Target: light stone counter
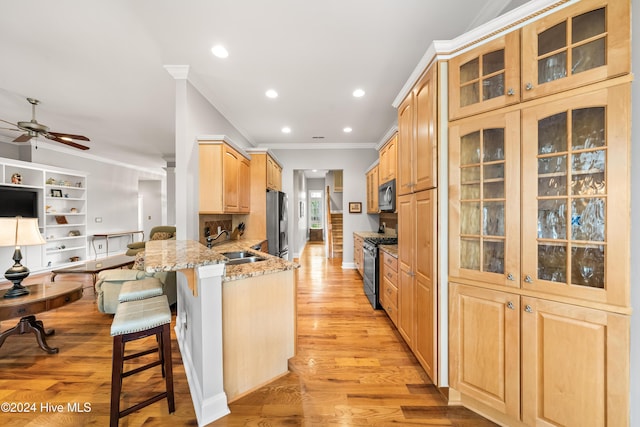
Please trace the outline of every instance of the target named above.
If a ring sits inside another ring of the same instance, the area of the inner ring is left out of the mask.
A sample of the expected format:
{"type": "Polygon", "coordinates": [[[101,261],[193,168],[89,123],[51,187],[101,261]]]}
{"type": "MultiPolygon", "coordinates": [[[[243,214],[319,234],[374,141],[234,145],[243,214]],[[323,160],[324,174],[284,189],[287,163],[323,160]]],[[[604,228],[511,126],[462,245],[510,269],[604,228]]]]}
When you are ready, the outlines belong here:
{"type": "Polygon", "coordinates": [[[212,250],[219,252],[246,251],[261,257],[266,258],[266,260],[257,262],[233,265],[227,265],[223,282],[238,280],[261,275],[276,273],[283,271],[299,268],[298,264],[286,260],[251,248],[262,241],[259,240],[230,240],[214,246],[212,250]]]}

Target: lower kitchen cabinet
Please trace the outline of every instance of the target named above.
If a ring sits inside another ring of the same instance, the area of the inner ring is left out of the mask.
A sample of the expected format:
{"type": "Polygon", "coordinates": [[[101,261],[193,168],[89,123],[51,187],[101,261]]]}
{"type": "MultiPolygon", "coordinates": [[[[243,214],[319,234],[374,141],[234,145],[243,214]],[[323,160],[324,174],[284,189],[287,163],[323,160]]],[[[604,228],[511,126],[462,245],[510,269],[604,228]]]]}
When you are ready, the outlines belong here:
{"type": "Polygon", "coordinates": [[[357,271],[360,273],[361,277],[364,277],[364,263],[363,242],[363,238],[355,234],[354,235],[354,261],[357,271]]]}
{"type": "Polygon", "coordinates": [[[385,251],[381,250],[379,278],[380,278],[380,293],[381,305],[394,324],[397,325],[398,319],[398,290],[397,285],[398,281],[397,268],[398,263],[397,258],[385,251]]]}
{"type": "Polygon", "coordinates": [[[461,393],[466,406],[508,425],[547,426],[628,426],[629,412],[628,396],[629,384],[629,316],[486,288],[451,283],[450,290],[450,386],[461,393]]]}

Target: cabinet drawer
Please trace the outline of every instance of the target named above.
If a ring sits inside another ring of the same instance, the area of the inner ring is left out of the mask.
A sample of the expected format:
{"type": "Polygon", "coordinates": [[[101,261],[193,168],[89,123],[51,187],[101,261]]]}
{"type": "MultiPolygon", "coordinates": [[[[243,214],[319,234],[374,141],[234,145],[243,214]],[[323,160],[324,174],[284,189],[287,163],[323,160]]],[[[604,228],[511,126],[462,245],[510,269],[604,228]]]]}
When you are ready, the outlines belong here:
{"type": "Polygon", "coordinates": [[[39,302],[34,302],[29,304],[25,304],[21,306],[8,307],[0,308],[0,318],[3,320],[32,315],[45,311],[46,311],[46,301],[41,301],[39,302]]]}
{"type": "Polygon", "coordinates": [[[78,300],[82,298],[83,291],[84,290],[80,289],[68,295],[62,295],[58,297],[52,299],[46,302],[48,305],[47,310],[50,310],[61,307],[65,305],[78,300]]]}
{"type": "MultiPolygon", "coordinates": [[[[396,258],[389,254],[383,251],[381,253],[382,257],[382,261],[384,265],[386,270],[392,270],[397,273],[397,266],[398,262],[397,258],[396,258]]],[[[395,281],[394,279],[393,283],[397,283],[396,279],[395,281]]]]}
{"type": "Polygon", "coordinates": [[[397,286],[398,280],[397,275],[397,271],[393,270],[389,268],[385,265],[383,269],[382,268],[383,275],[381,275],[395,286],[397,286]]]}
{"type": "Polygon", "coordinates": [[[382,282],[384,284],[383,288],[383,292],[384,300],[397,307],[398,301],[398,292],[397,287],[393,284],[387,279],[383,277],[382,282]]]}

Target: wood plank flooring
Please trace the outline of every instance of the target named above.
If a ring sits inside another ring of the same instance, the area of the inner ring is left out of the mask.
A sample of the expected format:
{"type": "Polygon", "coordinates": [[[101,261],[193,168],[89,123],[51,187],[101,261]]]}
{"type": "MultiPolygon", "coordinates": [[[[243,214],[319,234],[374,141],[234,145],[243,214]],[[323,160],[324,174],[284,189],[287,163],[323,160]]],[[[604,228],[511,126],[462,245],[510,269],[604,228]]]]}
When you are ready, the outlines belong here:
{"type": "MultiPolygon", "coordinates": [[[[308,244],[300,260],[301,268],[297,270],[298,295],[297,354],[290,362],[290,373],[230,404],[231,413],[209,426],[393,426],[419,425],[440,426],[490,426],[494,424],[463,408],[449,407],[430,381],[384,313],[371,308],[362,291],[362,281],[355,270],[341,270],[339,259],[325,259],[322,244],[308,244]]],[[[4,426],[108,426],[109,411],[112,340],[109,333],[112,316],[97,311],[89,275],[58,276],[57,280],[85,280],[87,288],[82,299],[65,307],[36,316],[49,328],[55,328],[56,334],[48,338],[49,345],[60,348],[59,354],[49,355],[38,347],[33,334],[9,337],[0,349],[0,402],[29,403],[34,411],[19,413],[0,412],[0,424],[4,426]],[[68,405],[75,405],[86,412],[70,411],[68,405]],[[53,412],[54,406],[62,404],[63,412],[53,412]]],[[[119,426],[182,426],[197,425],[187,381],[175,338],[172,343],[176,413],[169,415],[165,399],[122,419],[119,426]]],[[[163,381],[157,368],[124,380],[123,404],[129,405],[163,389],[163,381]]],[[[28,277],[27,282],[48,281],[49,275],[28,277]]],[[[0,324],[3,331],[15,325],[16,319],[0,324]]],[[[135,343],[137,348],[154,343],[135,343]]]]}

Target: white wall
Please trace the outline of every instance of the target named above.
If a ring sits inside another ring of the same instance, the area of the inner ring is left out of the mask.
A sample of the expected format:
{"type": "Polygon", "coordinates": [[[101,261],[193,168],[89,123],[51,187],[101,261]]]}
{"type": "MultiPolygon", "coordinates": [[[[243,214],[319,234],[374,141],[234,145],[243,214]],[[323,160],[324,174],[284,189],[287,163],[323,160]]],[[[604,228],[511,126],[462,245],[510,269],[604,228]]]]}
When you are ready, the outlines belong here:
{"type": "Polygon", "coordinates": [[[304,175],[304,171],[300,170],[294,170],[293,175],[294,189],[292,193],[287,193],[290,205],[288,211],[290,216],[289,223],[294,223],[290,230],[293,229],[293,234],[289,234],[290,255],[290,259],[299,257],[307,243],[308,237],[307,233],[308,213],[307,183],[304,175]],[[300,207],[301,201],[304,206],[302,213],[300,207]]]}
{"type": "Polygon", "coordinates": [[[142,200],[141,212],[142,216],[142,228],[147,238],[150,236],[150,231],[154,226],[167,225],[174,225],[166,223],[166,214],[163,215],[163,206],[166,206],[167,202],[162,190],[162,186],[160,180],[140,180],[138,184],[138,193],[142,200]]]}
{"type": "MultiPolygon", "coordinates": [[[[366,180],[365,173],[367,169],[378,157],[378,152],[374,149],[350,149],[346,150],[326,149],[308,149],[287,150],[273,149],[274,153],[283,165],[282,182],[284,192],[291,195],[294,190],[294,170],[315,169],[324,169],[331,170],[342,169],[344,185],[343,196],[344,227],[343,252],[343,268],[353,268],[353,240],[351,236],[354,231],[364,231],[377,230],[377,216],[371,216],[364,213],[358,214],[348,214],[348,202],[362,202],[366,208],[366,180]]],[[[293,222],[290,217],[289,226],[289,235],[293,236],[293,222]]]]}

